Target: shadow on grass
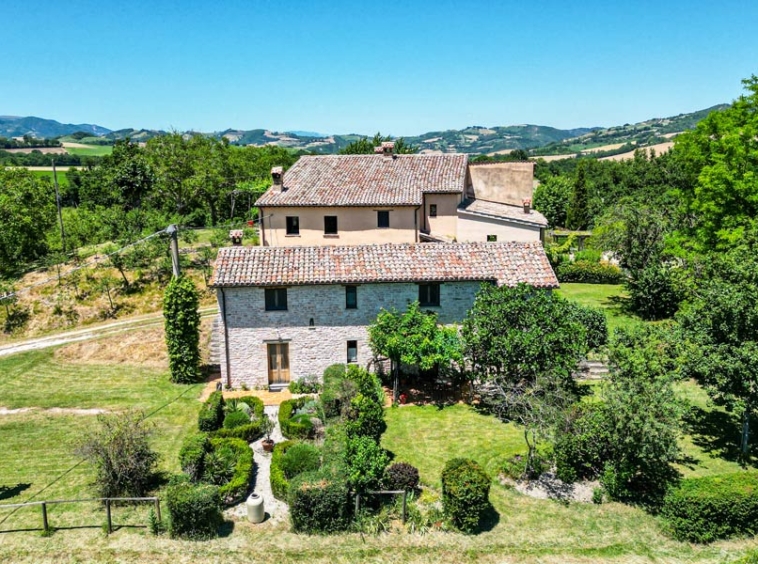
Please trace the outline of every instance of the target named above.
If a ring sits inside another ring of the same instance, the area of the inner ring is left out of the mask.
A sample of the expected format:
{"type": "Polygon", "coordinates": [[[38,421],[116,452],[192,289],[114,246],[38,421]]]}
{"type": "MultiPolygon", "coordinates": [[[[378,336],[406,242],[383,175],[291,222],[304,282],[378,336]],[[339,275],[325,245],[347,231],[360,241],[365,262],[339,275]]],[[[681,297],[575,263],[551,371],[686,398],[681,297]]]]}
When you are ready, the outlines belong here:
{"type": "MultiPolygon", "coordinates": [[[[704,452],[714,455],[729,461],[744,463],[739,447],[741,436],[740,423],[737,415],[717,410],[709,411],[693,405],[685,419],[685,423],[691,434],[693,443],[704,450],[704,452]]],[[[750,459],[749,464],[754,463],[750,459]]]]}
{"type": "Polygon", "coordinates": [[[493,530],[500,522],[500,515],[494,507],[490,504],[486,511],[482,515],[478,526],[475,532],[477,534],[493,530]]]}
{"type": "Polygon", "coordinates": [[[0,500],[4,500],[9,499],[15,497],[19,495],[24,491],[31,487],[31,483],[19,483],[14,486],[0,486],[0,500]]]}
{"type": "MultiPolygon", "coordinates": [[[[236,524],[232,521],[225,521],[219,526],[218,533],[219,537],[225,538],[230,536],[233,532],[236,524]]],[[[271,516],[267,514],[268,518],[271,516]]]]}

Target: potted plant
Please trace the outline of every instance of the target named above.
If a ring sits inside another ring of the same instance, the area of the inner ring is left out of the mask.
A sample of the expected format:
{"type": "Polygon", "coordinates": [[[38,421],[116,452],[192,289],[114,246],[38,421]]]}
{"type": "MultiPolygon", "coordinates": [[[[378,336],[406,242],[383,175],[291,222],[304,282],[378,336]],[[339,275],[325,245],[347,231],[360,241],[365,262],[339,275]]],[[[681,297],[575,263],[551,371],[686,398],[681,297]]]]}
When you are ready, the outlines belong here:
{"type": "Polygon", "coordinates": [[[264,414],[261,423],[261,431],[263,432],[264,438],[262,444],[264,451],[269,452],[273,452],[274,442],[271,438],[271,433],[275,427],[275,423],[269,416],[264,414]]]}

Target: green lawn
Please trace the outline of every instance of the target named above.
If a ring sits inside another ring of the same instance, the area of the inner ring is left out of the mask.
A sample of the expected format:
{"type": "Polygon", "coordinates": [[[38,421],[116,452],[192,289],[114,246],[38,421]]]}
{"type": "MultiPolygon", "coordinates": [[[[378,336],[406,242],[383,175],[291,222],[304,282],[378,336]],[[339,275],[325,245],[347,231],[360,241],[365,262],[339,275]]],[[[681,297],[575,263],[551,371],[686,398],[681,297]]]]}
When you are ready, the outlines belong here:
{"type": "Polygon", "coordinates": [[[563,283],[555,293],[560,296],[577,302],[583,305],[604,309],[607,317],[609,330],[612,331],[619,327],[628,328],[643,321],[623,311],[618,299],[626,297],[622,285],[567,283],[563,283]]]}
{"type": "MultiPolygon", "coordinates": [[[[57,171],[57,179],[60,187],[69,186],[68,178],[65,171],[57,171]]],[[[53,171],[36,171],[29,171],[34,175],[39,177],[48,178],[52,186],[53,183],[53,171]]]]}
{"type": "Polygon", "coordinates": [[[66,151],[71,154],[85,156],[103,156],[112,154],[113,146],[103,146],[93,145],[90,147],[66,147],[66,151]]]}

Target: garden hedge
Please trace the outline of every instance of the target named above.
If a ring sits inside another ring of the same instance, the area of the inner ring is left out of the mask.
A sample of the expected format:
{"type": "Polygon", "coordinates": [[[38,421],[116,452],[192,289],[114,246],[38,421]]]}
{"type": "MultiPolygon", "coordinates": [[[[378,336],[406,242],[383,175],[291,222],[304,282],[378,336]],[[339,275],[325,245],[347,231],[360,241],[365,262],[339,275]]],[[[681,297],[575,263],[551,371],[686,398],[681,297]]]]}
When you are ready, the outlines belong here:
{"type": "Polygon", "coordinates": [[[284,441],[275,445],[273,450],[270,468],[270,483],[273,494],[276,498],[284,501],[288,498],[289,484],[281,464],[281,460],[289,448],[297,443],[294,441],[284,441]]]}
{"type": "Polygon", "coordinates": [[[294,411],[302,407],[310,398],[303,397],[283,401],[279,408],[278,419],[283,436],[289,439],[307,439],[313,431],[313,426],[309,418],[306,420],[292,420],[294,411]]]}
{"type": "Polygon", "coordinates": [[[212,438],[234,438],[241,439],[249,443],[253,442],[262,436],[262,433],[260,420],[255,420],[246,424],[231,429],[223,428],[217,430],[211,433],[212,438]]]}
{"type": "Polygon", "coordinates": [[[327,478],[317,472],[302,474],[295,478],[290,485],[289,500],[291,521],[295,532],[313,533],[332,533],[347,530],[350,526],[352,505],[347,484],[343,481],[337,479],[327,478]]]}
{"type": "Polygon", "coordinates": [[[739,472],[717,476],[685,479],[665,496],[661,513],[672,535],[680,540],[702,543],[738,536],[752,536],[758,532],[758,472],[739,472]]]}
{"type": "Polygon", "coordinates": [[[204,470],[204,460],[206,455],[211,449],[211,444],[207,435],[203,433],[188,436],[184,441],[179,453],[179,460],[182,471],[186,473],[192,482],[198,482],[202,478],[204,470]]]}
{"type": "Polygon", "coordinates": [[[242,396],[244,397],[235,398],[236,401],[240,403],[244,403],[250,406],[252,411],[252,415],[257,419],[263,418],[264,414],[264,402],[259,398],[255,396],[242,396]]]}
{"type": "Polygon", "coordinates": [[[202,405],[198,417],[198,427],[200,431],[209,432],[216,430],[222,427],[224,416],[224,406],[225,404],[222,392],[218,391],[214,391],[202,405]]]}
{"type": "Polygon", "coordinates": [[[489,494],[491,479],[486,473],[475,461],[462,458],[457,458],[447,461],[441,476],[442,485],[443,511],[453,526],[462,531],[468,533],[475,532],[484,514],[490,507],[489,494]]]}
{"type": "Polygon", "coordinates": [[[621,284],[624,280],[624,275],[620,268],[609,263],[597,263],[578,260],[574,262],[562,262],[556,269],[556,275],[560,283],[569,282],[601,284],[621,284]]]}
{"type": "Polygon", "coordinates": [[[218,486],[206,485],[197,485],[187,482],[170,485],[166,491],[166,504],[169,514],[169,533],[172,538],[199,539],[207,539],[217,536],[218,526],[222,523],[221,504],[221,497],[218,486]]]}
{"type": "Polygon", "coordinates": [[[232,438],[214,438],[210,440],[212,449],[216,450],[225,446],[230,448],[234,451],[236,460],[232,477],[226,484],[219,486],[219,493],[224,504],[229,505],[233,504],[242,499],[246,496],[249,489],[254,467],[253,454],[252,450],[246,442],[240,439],[232,438]]]}

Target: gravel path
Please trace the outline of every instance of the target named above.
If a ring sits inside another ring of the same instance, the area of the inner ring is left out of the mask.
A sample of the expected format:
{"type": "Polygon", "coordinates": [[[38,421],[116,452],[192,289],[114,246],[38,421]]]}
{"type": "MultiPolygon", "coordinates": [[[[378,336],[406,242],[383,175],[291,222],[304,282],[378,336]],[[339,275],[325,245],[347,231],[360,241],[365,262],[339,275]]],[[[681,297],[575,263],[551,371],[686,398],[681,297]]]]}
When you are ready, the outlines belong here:
{"type": "MultiPolygon", "coordinates": [[[[264,452],[261,438],[250,445],[254,453],[255,470],[253,491],[263,497],[266,516],[264,523],[278,524],[288,521],[289,511],[288,505],[274,497],[270,485],[270,475],[271,453],[264,452]]],[[[275,427],[271,434],[271,438],[277,443],[286,440],[281,433],[278,421],[279,406],[265,406],[264,412],[275,421],[275,427]]],[[[244,501],[224,512],[229,516],[238,519],[247,519],[247,509],[244,501]]]]}

